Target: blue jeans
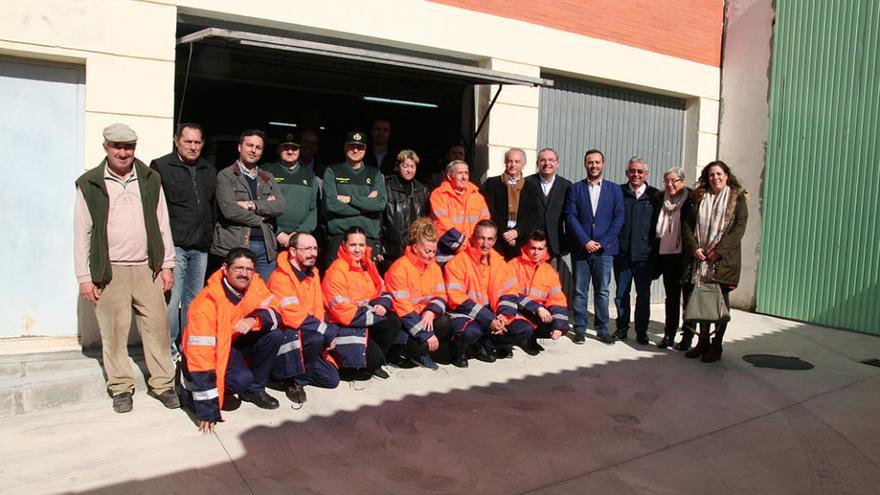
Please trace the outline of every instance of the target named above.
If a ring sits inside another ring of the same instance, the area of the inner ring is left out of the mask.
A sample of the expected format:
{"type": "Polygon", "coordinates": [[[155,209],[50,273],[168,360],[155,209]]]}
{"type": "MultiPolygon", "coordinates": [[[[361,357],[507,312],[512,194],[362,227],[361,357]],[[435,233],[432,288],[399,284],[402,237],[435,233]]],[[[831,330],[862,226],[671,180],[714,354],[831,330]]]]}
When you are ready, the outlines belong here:
{"type": "Polygon", "coordinates": [[[646,335],[650,317],[650,291],[653,278],[653,268],[650,262],[644,261],[629,261],[615,258],[614,271],[616,286],[615,305],[617,312],[617,329],[624,337],[629,329],[631,308],[630,299],[631,289],[634,281],[636,292],[635,317],[635,330],[638,335],[646,335]]]}
{"type": "Polygon", "coordinates": [[[576,334],[582,335],[586,333],[587,323],[587,299],[589,291],[589,283],[592,282],[594,293],[594,326],[598,334],[607,332],[607,325],[609,318],[609,285],[612,273],[613,257],[605,255],[590,255],[583,252],[572,254],[575,287],[574,308],[574,329],[576,334]]]}
{"type": "Polygon", "coordinates": [[[193,249],[189,250],[175,246],[176,265],[174,271],[174,285],[171,292],[168,307],[168,318],[172,356],[178,355],[177,342],[179,337],[186,324],[188,308],[198,292],[203,288],[208,258],[207,252],[193,249]]]}
{"type": "Polygon", "coordinates": [[[270,260],[268,258],[264,240],[260,239],[261,240],[251,240],[248,247],[256,256],[256,271],[264,282],[267,283],[270,276],[276,267],[276,262],[274,259],[270,260]]]}

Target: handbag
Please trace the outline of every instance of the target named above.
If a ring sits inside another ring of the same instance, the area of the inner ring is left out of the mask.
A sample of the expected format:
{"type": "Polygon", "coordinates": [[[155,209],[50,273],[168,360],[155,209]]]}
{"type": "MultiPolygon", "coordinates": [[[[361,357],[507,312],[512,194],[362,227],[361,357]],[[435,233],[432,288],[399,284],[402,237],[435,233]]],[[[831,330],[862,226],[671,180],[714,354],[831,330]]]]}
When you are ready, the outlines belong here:
{"type": "Polygon", "coordinates": [[[724,302],[721,290],[719,285],[715,283],[702,283],[694,287],[684,311],[684,321],[690,321],[719,322],[728,322],[730,319],[730,312],[724,302]]]}

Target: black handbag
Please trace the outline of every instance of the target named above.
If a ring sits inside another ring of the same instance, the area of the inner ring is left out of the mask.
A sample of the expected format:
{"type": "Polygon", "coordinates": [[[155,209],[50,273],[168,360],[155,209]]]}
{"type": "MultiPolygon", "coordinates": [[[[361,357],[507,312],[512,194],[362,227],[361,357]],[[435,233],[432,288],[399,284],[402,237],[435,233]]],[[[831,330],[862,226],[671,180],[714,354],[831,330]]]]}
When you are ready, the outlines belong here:
{"type": "Polygon", "coordinates": [[[718,323],[727,322],[731,319],[729,310],[724,302],[720,286],[715,283],[702,283],[694,287],[684,311],[684,321],[691,321],[716,322],[718,323]]]}

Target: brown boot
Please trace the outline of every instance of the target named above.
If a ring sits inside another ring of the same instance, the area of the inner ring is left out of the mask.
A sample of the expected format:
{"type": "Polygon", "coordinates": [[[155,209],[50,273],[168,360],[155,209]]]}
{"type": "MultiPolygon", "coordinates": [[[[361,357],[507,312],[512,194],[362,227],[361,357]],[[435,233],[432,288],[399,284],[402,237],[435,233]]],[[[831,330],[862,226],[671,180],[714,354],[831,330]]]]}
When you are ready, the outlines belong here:
{"type": "Polygon", "coordinates": [[[709,339],[708,328],[703,328],[701,326],[697,345],[688,351],[684,353],[685,358],[693,359],[701,357],[706,350],[709,346],[709,339]]]}

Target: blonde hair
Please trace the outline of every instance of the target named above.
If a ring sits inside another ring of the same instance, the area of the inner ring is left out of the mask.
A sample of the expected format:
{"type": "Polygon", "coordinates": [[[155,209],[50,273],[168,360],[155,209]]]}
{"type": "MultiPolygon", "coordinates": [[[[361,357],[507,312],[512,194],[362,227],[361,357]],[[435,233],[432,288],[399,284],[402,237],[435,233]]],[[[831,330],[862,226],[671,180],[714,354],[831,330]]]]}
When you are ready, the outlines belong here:
{"type": "Polygon", "coordinates": [[[432,242],[436,242],[438,239],[438,235],[435,227],[433,223],[430,219],[422,217],[415,220],[411,225],[409,231],[411,244],[422,240],[432,242]]]}
{"type": "Polygon", "coordinates": [[[418,165],[420,160],[416,152],[412,150],[406,149],[401,151],[397,154],[396,159],[398,165],[403,163],[407,159],[412,159],[415,164],[418,165]]]}

